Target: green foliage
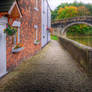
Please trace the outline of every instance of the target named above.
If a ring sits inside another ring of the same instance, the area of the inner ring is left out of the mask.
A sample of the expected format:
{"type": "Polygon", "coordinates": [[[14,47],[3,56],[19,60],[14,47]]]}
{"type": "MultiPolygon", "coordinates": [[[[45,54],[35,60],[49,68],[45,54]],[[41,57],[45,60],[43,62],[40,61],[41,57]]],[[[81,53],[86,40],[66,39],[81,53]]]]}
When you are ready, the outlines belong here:
{"type": "MultiPolygon", "coordinates": [[[[60,19],[64,19],[72,17],[85,16],[92,16],[92,4],[87,4],[75,2],[73,3],[64,3],[58,6],[52,13],[52,20],[60,19]]],[[[68,28],[67,31],[68,29],[67,35],[92,35],[92,27],[88,26],[84,24],[80,24],[78,25],[74,25],[68,28]]]]}
{"type": "Polygon", "coordinates": [[[69,7],[66,6],[65,8],[61,8],[58,10],[58,14],[57,19],[64,19],[72,17],[76,17],[77,14],[78,16],[78,11],[77,7],[73,6],[67,6],[69,7]]]}
{"type": "Polygon", "coordinates": [[[51,35],[51,39],[54,40],[58,40],[58,37],[54,35],[51,35]]]}
{"type": "Polygon", "coordinates": [[[57,16],[57,11],[52,11],[52,15],[51,19],[54,20],[57,16]]]}
{"type": "Polygon", "coordinates": [[[7,25],[7,27],[4,31],[4,33],[8,34],[10,36],[14,35],[17,31],[18,30],[14,28],[9,25],[7,25]]]}
{"type": "Polygon", "coordinates": [[[82,35],[92,35],[92,27],[88,26],[84,24],[77,24],[79,25],[74,25],[68,28],[67,30],[68,32],[67,31],[67,36],[82,35]]]}
{"type": "Polygon", "coordinates": [[[52,13],[52,20],[61,19],[66,18],[73,17],[77,16],[75,17],[79,16],[92,15],[92,5],[91,4],[87,4],[75,2],[73,3],[64,3],[58,6],[52,13]],[[71,7],[69,6],[75,7],[79,10],[76,10],[79,12],[76,14],[73,9],[72,11],[71,8],[68,9],[68,11],[65,7],[71,7]],[[64,8],[64,9],[61,14],[58,14],[58,11],[61,9],[59,8],[64,8]],[[72,13],[72,17],[71,15],[72,13]]]}

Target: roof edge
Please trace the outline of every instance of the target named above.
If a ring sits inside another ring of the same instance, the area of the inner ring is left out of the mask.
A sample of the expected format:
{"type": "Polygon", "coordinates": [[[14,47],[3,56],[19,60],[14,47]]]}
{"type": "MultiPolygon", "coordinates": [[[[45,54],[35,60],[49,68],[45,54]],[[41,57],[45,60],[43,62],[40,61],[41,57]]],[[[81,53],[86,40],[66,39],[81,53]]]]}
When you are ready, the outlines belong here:
{"type": "Polygon", "coordinates": [[[15,0],[10,8],[8,12],[8,14],[12,14],[11,13],[15,5],[17,6],[18,11],[20,15],[21,18],[22,16],[22,14],[18,5],[17,1],[15,0]]]}
{"type": "Polygon", "coordinates": [[[46,0],[48,5],[50,9],[51,12],[52,10],[48,1],[49,0],[46,0]]]}

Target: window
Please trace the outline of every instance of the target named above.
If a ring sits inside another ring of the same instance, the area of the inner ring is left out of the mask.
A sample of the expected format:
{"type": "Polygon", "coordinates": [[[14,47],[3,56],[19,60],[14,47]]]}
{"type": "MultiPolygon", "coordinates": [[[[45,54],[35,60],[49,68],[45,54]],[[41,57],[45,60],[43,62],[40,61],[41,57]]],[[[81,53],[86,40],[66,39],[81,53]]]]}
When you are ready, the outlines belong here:
{"type": "Polygon", "coordinates": [[[45,14],[45,0],[43,0],[43,14],[45,14]]]}
{"type": "Polygon", "coordinates": [[[39,0],[35,0],[35,8],[34,9],[38,11],[39,0]]]}
{"type": "Polygon", "coordinates": [[[20,43],[20,28],[21,24],[20,21],[14,21],[12,25],[14,27],[17,29],[17,33],[14,35],[12,43],[16,45],[18,43],[20,43]]]}
{"type": "Polygon", "coordinates": [[[36,29],[36,40],[38,40],[38,29],[36,29]]]}
{"type": "Polygon", "coordinates": [[[35,35],[34,38],[35,36],[34,40],[38,40],[38,25],[34,25],[35,31],[35,35]]]}
{"type": "Polygon", "coordinates": [[[20,28],[18,28],[18,35],[17,33],[18,37],[18,43],[20,43],[20,28]]]}
{"type": "Polygon", "coordinates": [[[17,45],[15,44],[20,43],[20,28],[18,26],[17,31],[17,32],[14,36],[14,44],[17,45]]]}

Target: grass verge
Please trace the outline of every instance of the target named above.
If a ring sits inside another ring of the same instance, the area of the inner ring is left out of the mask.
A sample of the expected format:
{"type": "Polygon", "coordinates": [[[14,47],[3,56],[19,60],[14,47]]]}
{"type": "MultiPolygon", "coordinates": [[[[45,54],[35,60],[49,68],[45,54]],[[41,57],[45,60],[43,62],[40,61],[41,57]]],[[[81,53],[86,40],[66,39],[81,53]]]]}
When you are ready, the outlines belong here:
{"type": "Polygon", "coordinates": [[[58,40],[58,37],[55,35],[51,35],[51,40],[58,40]]]}

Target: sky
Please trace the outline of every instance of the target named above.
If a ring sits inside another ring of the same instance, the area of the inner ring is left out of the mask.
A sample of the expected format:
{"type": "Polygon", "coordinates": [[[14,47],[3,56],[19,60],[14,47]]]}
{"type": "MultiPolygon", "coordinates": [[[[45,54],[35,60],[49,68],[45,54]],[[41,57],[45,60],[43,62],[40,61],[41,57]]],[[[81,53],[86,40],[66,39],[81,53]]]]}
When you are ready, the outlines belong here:
{"type": "Polygon", "coordinates": [[[62,3],[67,3],[65,2],[70,3],[71,3],[75,1],[79,2],[88,3],[92,3],[92,0],[48,0],[50,4],[51,9],[53,10],[59,5],[62,3]]]}

